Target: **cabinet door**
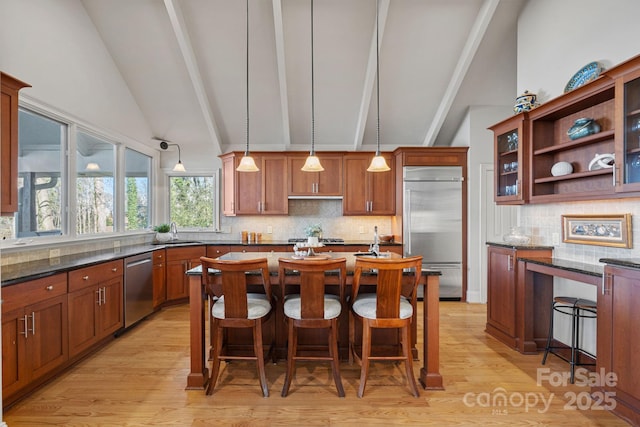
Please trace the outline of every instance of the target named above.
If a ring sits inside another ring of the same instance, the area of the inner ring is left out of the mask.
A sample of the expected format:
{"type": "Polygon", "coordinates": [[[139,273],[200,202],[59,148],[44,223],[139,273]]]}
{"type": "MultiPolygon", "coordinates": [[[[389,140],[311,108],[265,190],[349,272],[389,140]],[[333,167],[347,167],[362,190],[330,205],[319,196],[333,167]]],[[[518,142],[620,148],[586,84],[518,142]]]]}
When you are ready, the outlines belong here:
{"type": "Polygon", "coordinates": [[[98,333],[99,339],[115,332],[124,326],[123,305],[123,284],[122,280],[117,278],[101,284],[102,300],[98,307],[100,313],[97,318],[98,322],[98,333]]]}
{"type": "Polygon", "coordinates": [[[598,319],[597,326],[598,330],[597,355],[598,373],[601,369],[606,373],[615,373],[617,377],[616,385],[608,390],[615,392],[616,399],[619,400],[617,410],[624,412],[632,408],[636,418],[640,410],[640,371],[637,367],[637,353],[640,349],[640,342],[638,335],[638,325],[640,325],[640,312],[637,308],[637,303],[640,299],[640,271],[631,269],[618,268],[606,266],[605,273],[604,292],[600,292],[598,296],[598,319]]]}
{"type": "Polygon", "coordinates": [[[526,160],[524,155],[528,128],[527,113],[521,113],[489,128],[494,132],[494,199],[497,204],[521,204],[525,202],[528,189],[523,180],[527,169],[526,160]]]}
{"type": "Polygon", "coordinates": [[[616,152],[616,191],[623,192],[640,191],[640,69],[620,78],[616,85],[616,108],[623,112],[618,116],[622,122],[616,124],[616,129],[622,136],[617,138],[618,142],[616,152]]]}
{"type": "Polygon", "coordinates": [[[0,159],[1,164],[0,169],[0,210],[2,215],[11,215],[18,210],[18,113],[18,91],[24,87],[30,87],[25,83],[20,81],[6,74],[0,72],[0,159]]]}
{"type": "Polygon", "coordinates": [[[25,360],[27,333],[27,321],[23,308],[9,312],[2,312],[2,391],[4,396],[10,395],[27,384],[29,380],[29,375],[25,360]]]}
{"type": "MultiPolygon", "coordinates": [[[[252,154],[256,163],[261,170],[258,172],[236,172],[234,167],[233,171],[235,179],[234,187],[235,201],[235,214],[240,215],[256,215],[260,214],[262,198],[262,177],[264,169],[261,156],[252,154]]],[[[237,158],[235,164],[237,165],[238,161],[237,158]]]]}
{"type": "Polygon", "coordinates": [[[223,165],[222,171],[223,189],[223,214],[226,216],[235,216],[236,213],[235,208],[235,184],[236,186],[235,170],[236,166],[235,157],[225,157],[222,159],[223,165]]]}
{"type": "Polygon", "coordinates": [[[515,328],[515,309],[516,303],[515,264],[516,251],[504,248],[499,248],[491,246],[488,250],[488,278],[487,325],[494,328],[510,337],[515,337],[516,333],[515,328]]]}
{"type": "Polygon", "coordinates": [[[368,159],[362,156],[346,155],[344,158],[344,187],[343,210],[343,215],[365,215],[368,213],[367,174],[366,170],[368,166],[368,159]]]}
{"type": "Polygon", "coordinates": [[[30,324],[30,334],[27,340],[27,358],[31,374],[31,379],[35,379],[49,372],[63,363],[68,359],[67,302],[67,295],[63,295],[25,307],[25,313],[30,324]]]}
{"type": "Polygon", "coordinates": [[[162,304],[166,301],[166,263],[158,263],[153,265],[153,271],[152,275],[153,279],[153,307],[156,308],[162,304]]]}
{"type": "MultiPolygon", "coordinates": [[[[395,176],[392,159],[390,155],[384,155],[389,166],[390,164],[391,170],[386,172],[374,172],[376,173],[367,172],[368,184],[368,195],[370,202],[369,215],[395,215],[395,176]]],[[[367,159],[367,168],[370,161],[371,159],[367,159]]]]}
{"type": "Polygon", "coordinates": [[[292,196],[309,195],[315,195],[316,191],[316,186],[319,180],[320,173],[316,172],[308,172],[300,171],[305,162],[306,157],[288,157],[288,164],[290,177],[289,180],[289,187],[288,194],[292,196]]]}
{"type": "Polygon", "coordinates": [[[262,194],[259,207],[260,214],[271,215],[284,215],[288,214],[288,209],[287,186],[288,178],[286,158],[282,155],[266,155],[262,157],[261,181],[262,180],[261,186],[262,194]]]}
{"type": "Polygon", "coordinates": [[[193,247],[188,247],[167,249],[167,266],[166,275],[167,301],[178,300],[189,296],[189,280],[185,273],[189,269],[197,267],[200,263],[200,257],[206,255],[206,250],[204,246],[195,246],[193,247]]]}
{"type": "Polygon", "coordinates": [[[96,308],[101,297],[99,288],[99,284],[95,286],[87,287],[68,294],[68,317],[69,355],[72,357],[78,354],[97,342],[99,334],[97,328],[99,322],[97,318],[99,313],[96,308]]]}

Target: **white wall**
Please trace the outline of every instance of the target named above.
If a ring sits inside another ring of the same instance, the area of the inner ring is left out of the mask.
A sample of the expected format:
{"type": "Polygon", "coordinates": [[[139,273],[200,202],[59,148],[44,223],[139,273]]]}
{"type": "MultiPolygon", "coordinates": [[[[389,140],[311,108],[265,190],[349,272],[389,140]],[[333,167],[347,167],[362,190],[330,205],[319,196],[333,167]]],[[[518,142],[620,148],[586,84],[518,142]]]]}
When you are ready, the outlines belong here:
{"type": "Polygon", "coordinates": [[[146,141],[152,135],[147,123],[79,0],[38,1],[0,0],[0,14],[2,21],[0,28],[0,70],[30,84],[32,88],[22,89],[21,94],[81,119],[85,123],[124,135],[138,141],[146,141]]]}
{"type": "MultiPolygon", "coordinates": [[[[537,0],[528,2],[519,19],[518,26],[518,91],[527,89],[539,94],[542,102],[562,94],[565,86],[575,72],[591,61],[601,61],[607,68],[640,54],[638,39],[638,17],[640,13],[640,3],[636,0],[612,0],[605,2],[598,0],[537,0]]],[[[553,233],[561,234],[561,215],[575,213],[631,213],[633,217],[633,240],[640,243],[640,206],[638,198],[597,202],[558,203],[543,205],[529,205],[520,207],[520,222],[534,237],[537,243],[551,245],[553,233]]],[[[555,245],[554,256],[561,258],[596,264],[601,257],[627,258],[640,256],[640,246],[630,249],[620,249],[562,243],[555,245]]],[[[583,284],[561,280],[555,280],[555,294],[573,295],[595,299],[595,288],[583,284]]],[[[569,325],[558,324],[566,333],[555,336],[566,341],[569,325]]],[[[595,350],[595,338],[591,327],[592,336],[587,343],[588,349],[595,350]]]]}

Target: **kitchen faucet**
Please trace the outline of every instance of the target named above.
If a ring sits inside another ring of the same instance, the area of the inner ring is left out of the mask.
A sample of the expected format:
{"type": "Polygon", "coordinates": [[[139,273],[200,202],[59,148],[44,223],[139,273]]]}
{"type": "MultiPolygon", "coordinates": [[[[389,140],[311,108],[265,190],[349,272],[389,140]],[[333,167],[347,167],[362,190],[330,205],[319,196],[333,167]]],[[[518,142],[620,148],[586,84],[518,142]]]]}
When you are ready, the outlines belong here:
{"type": "Polygon", "coordinates": [[[177,226],[175,222],[171,222],[170,225],[170,231],[172,241],[177,239],[177,232],[178,234],[177,226]]]}

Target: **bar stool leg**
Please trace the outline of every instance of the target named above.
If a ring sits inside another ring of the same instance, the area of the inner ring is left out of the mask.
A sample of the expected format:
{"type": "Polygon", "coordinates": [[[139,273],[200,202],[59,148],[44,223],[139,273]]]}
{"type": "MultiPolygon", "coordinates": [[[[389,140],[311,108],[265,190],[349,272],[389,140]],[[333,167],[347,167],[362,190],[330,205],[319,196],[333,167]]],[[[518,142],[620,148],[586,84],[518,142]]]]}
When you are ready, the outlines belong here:
{"type": "Polygon", "coordinates": [[[544,365],[546,361],[551,346],[551,342],[553,338],[554,320],[554,315],[556,302],[552,302],[552,306],[550,312],[550,316],[548,336],[544,354],[542,361],[542,365],[544,365]]]}
{"type": "Polygon", "coordinates": [[[579,327],[579,308],[574,307],[572,311],[572,327],[571,346],[570,369],[570,383],[574,385],[575,377],[575,371],[577,351],[576,351],[578,343],[578,336],[577,332],[579,327]]]}

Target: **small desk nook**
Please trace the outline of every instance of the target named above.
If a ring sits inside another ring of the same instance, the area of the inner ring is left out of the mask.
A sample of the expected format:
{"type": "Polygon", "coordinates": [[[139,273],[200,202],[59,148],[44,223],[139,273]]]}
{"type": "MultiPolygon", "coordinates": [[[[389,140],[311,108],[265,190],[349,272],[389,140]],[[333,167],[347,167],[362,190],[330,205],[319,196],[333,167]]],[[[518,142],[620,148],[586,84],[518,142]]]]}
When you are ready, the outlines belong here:
{"type": "MultiPolygon", "coordinates": [[[[596,287],[597,295],[596,359],[594,375],[606,378],[615,378],[615,381],[603,381],[592,385],[591,392],[604,393],[614,401],[610,410],[634,425],[640,425],[640,370],[637,362],[640,351],[640,311],[637,306],[640,299],[640,259],[621,259],[603,258],[599,260],[600,264],[589,264],[546,256],[539,256],[533,251],[524,256],[517,256],[512,262],[510,269],[515,280],[510,291],[512,296],[513,308],[509,308],[511,315],[503,318],[509,320],[510,324],[501,325],[502,330],[494,327],[496,315],[492,315],[488,304],[488,319],[486,332],[523,354],[530,354],[540,358],[546,346],[549,330],[551,304],[554,297],[554,278],[563,278],[596,287]],[[512,336],[501,331],[513,331],[512,336]]],[[[500,243],[488,243],[490,249],[509,249],[500,243]]],[[[491,288],[497,281],[489,281],[489,295],[491,299],[491,288]]],[[[513,251],[533,248],[517,247],[513,251]]],[[[489,270],[496,266],[490,264],[489,270]]]]}
{"type": "MultiPolygon", "coordinates": [[[[424,295],[422,325],[422,366],[418,377],[424,389],[439,390],[443,389],[442,377],[439,371],[439,271],[422,270],[419,282],[424,288],[424,295]]],[[[202,389],[206,386],[209,376],[208,368],[209,350],[205,319],[209,317],[205,301],[205,290],[202,281],[202,270],[199,266],[186,272],[189,280],[190,328],[190,371],[187,377],[187,389],[202,389]]],[[[253,259],[263,257],[267,258],[271,284],[275,295],[279,295],[278,258],[283,257],[291,257],[291,252],[251,253],[234,252],[220,256],[221,260],[253,259]]],[[[275,336],[275,353],[282,359],[286,354],[286,346],[287,328],[280,315],[281,307],[275,307],[277,315],[264,326],[264,335],[275,336]]],[[[345,317],[340,319],[339,327],[340,355],[345,361],[348,348],[348,317],[345,309],[345,317]]],[[[352,281],[356,256],[349,252],[334,252],[331,257],[346,257],[347,282],[346,284],[349,294],[352,281]]],[[[380,335],[378,342],[379,348],[390,348],[396,345],[397,334],[380,335]]],[[[416,322],[412,322],[412,342],[415,346],[418,330],[416,322]]],[[[239,350],[246,344],[242,340],[242,336],[232,338],[239,350]]],[[[309,336],[309,346],[313,345],[314,336],[309,336]]],[[[418,356],[417,348],[413,348],[414,358],[418,356]]],[[[391,254],[392,258],[400,255],[391,254]]],[[[275,301],[278,306],[282,301],[275,301]]]]}

